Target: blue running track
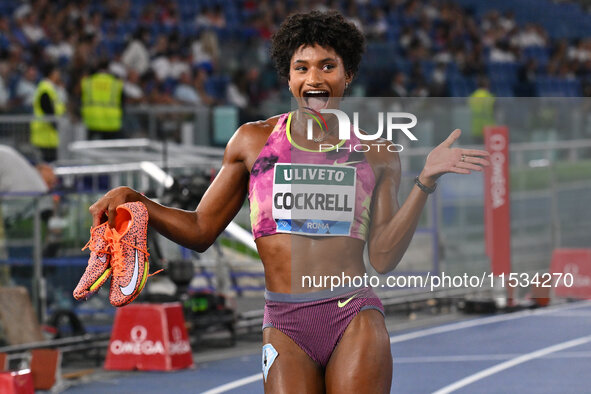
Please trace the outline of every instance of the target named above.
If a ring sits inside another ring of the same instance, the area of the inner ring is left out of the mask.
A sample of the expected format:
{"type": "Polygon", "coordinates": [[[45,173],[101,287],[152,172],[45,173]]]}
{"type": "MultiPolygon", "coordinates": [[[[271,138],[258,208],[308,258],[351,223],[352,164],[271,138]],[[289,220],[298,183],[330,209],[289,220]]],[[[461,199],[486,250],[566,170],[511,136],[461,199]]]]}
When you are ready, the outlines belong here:
{"type": "MultiPolygon", "coordinates": [[[[397,334],[390,338],[394,358],[394,373],[392,393],[572,393],[591,392],[591,302],[578,302],[531,311],[485,317],[397,334]]],[[[107,380],[73,387],[64,392],[71,394],[112,393],[263,393],[260,354],[246,356],[200,364],[196,369],[173,372],[139,372],[130,374],[107,376],[107,380]]]]}

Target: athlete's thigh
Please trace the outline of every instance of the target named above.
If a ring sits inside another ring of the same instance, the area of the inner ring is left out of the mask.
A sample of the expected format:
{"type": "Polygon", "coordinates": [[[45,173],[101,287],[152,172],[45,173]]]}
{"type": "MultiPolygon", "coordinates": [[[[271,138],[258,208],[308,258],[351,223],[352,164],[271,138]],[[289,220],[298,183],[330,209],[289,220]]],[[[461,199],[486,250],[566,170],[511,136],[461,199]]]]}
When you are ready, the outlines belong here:
{"type": "Polygon", "coordinates": [[[325,383],[327,393],[390,393],[392,377],[392,358],[389,338],[383,316],[379,311],[370,309],[360,312],[350,323],[330,359],[326,369],[325,383]]]}
{"type": "MultiPolygon", "coordinates": [[[[267,379],[264,383],[265,393],[309,393],[313,394],[318,393],[324,393],[324,375],[322,369],[290,338],[280,331],[272,327],[264,328],[263,335],[263,347],[270,343],[277,353],[277,355],[268,371],[267,379]]],[[[269,354],[273,354],[273,350],[269,350],[269,354]]]]}

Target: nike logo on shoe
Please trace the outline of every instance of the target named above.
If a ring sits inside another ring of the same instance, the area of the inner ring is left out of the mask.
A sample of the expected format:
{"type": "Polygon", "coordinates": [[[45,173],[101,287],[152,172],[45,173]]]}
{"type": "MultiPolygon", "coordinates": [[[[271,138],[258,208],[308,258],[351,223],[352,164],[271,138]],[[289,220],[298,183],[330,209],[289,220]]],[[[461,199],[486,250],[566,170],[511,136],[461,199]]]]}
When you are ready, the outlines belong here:
{"type": "Polygon", "coordinates": [[[138,252],[139,251],[135,250],[135,258],[134,269],[132,277],[129,283],[129,284],[124,287],[120,287],[120,289],[123,295],[127,296],[131,295],[134,291],[136,287],[138,279],[139,273],[139,267],[138,252]]]}
{"type": "Polygon", "coordinates": [[[356,293],[351,296],[351,297],[344,301],[339,300],[337,304],[338,307],[341,308],[345,306],[353,299],[359,294],[357,293],[356,293]]]}
{"type": "Polygon", "coordinates": [[[103,263],[106,263],[106,255],[102,254],[104,255],[102,255],[99,257],[98,258],[99,261],[103,263]]]}

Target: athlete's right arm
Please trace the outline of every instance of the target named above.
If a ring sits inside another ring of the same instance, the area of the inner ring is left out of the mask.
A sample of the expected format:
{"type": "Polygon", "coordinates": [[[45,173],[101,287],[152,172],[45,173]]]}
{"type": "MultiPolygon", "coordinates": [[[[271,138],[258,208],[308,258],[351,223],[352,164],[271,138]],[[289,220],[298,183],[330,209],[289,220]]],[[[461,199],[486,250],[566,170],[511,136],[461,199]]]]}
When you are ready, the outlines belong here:
{"type": "Polygon", "coordinates": [[[111,190],[89,208],[93,218],[93,226],[99,225],[107,215],[110,227],[114,226],[117,206],[126,202],[139,201],[143,202],[147,207],[149,216],[149,224],[160,233],[175,242],[197,251],[204,251],[211,245],[237,213],[242,205],[247,191],[249,175],[244,159],[244,153],[249,147],[250,141],[248,128],[253,126],[246,125],[239,128],[227,145],[224,155],[221,169],[203,197],[195,211],[190,211],[166,207],[151,200],[131,188],[121,187],[111,190]]]}

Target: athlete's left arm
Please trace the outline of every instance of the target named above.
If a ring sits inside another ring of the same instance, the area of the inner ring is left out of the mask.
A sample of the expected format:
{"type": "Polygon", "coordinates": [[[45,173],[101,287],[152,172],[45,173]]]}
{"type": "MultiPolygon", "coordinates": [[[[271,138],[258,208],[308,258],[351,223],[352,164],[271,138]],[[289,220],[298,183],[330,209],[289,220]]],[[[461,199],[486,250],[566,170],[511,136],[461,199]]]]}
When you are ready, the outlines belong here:
{"type": "MultiPolygon", "coordinates": [[[[373,155],[370,160],[377,178],[373,196],[368,247],[370,262],[379,273],[386,273],[392,271],[401,260],[408,247],[416,229],[421,213],[429,195],[415,185],[403,205],[399,206],[397,195],[401,178],[401,172],[400,159],[398,155],[383,150],[373,155]]],[[[472,171],[481,171],[483,167],[489,164],[485,157],[489,155],[486,151],[469,149],[454,148],[450,147],[461,135],[460,129],[455,129],[445,141],[431,151],[427,158],[423,169],[419,176],[420,182],[429,187],[433,187],[440,176],[446,173],[468,174],[472,171]]]]}

